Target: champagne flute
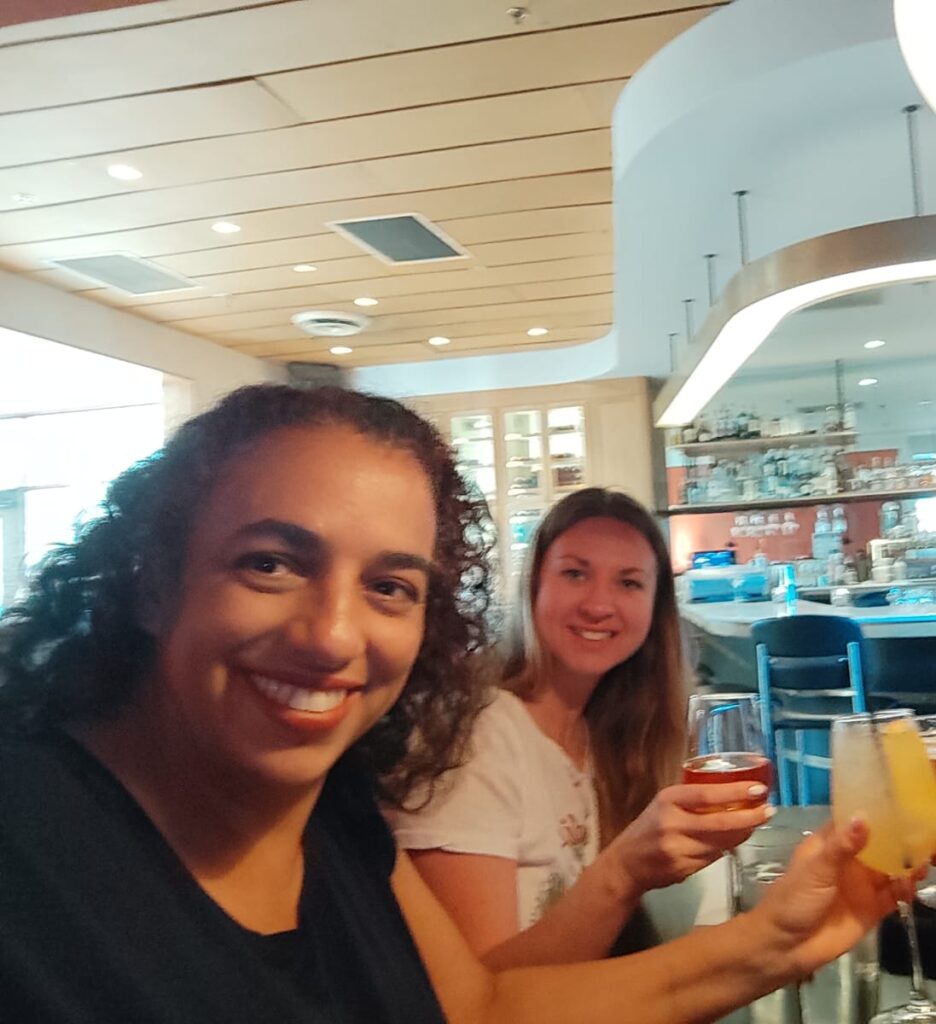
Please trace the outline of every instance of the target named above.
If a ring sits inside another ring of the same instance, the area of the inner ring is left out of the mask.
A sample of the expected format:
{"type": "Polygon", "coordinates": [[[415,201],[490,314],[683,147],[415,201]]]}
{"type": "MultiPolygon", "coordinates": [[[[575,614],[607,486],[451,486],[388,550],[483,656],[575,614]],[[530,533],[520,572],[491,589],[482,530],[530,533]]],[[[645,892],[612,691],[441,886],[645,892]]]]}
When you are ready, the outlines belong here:
{"type": "MultiPolygon", "coordinates": [[[[936,775],[936,716],[921,716],[917,715],[915,720],[922,737],[930,764],[936,775]]],[[[931,909],[936,909],[936,869],[931,868],[925,885],[917,889],[916,897],[920,902],[931,909]]]]}
{"type": "Polygon", "coordinates": [[[913,911],[906,898],[908,875],[928,862],[936,844],[936,780],[911,710],[901,709],[875,713],[850,715],[834,720],[832,732],[833,764],[833,817],[838,827],[844,828],[857,813],[867,821],[870,831],[867,844],[857,857],[867,866],[892,877],[900,918],[907,931],[911,958],[911,998],[907,1004],[879,1013],[871,1024],[936,1024],[936,1006],[926,996],[913,911]]]}
{"type": "MultiPolygon", "coordinates": [[[[694,694],[689,698],[687,755],[683,765],[683,782],[704,784],[747,781],[762,783],[769,788],[772,780],[771,765],[764,752],[765,746],[761,723],[759,698],[753,694],[694,694]]],[[[730,911],[735,915],[739,910],[740,882],[740,864],[735,851],[726,851],[728,870],[728,892],[730,911]]],[[[747,806],[747,802],[711,807],[709,811],[729,810],[747,806]]]]}

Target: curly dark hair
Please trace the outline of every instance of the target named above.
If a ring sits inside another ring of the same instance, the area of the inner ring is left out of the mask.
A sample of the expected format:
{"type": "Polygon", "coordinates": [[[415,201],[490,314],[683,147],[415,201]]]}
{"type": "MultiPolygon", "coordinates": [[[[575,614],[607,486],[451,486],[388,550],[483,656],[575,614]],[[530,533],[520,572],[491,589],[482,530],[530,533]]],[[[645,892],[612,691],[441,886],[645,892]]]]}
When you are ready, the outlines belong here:
{"type": "Polygon", "coordinates": [[[434,427],[394,400],[334,387],[301,390],[281,385],[256,385],[234,391],[208,411],[184,423],[162,450],[127,470],[109,486],[101,517],[81,528],[74,543],[60,546],[43,561],[24,600],[0,618],[0,729],[30,733],[118,713],[155,661],[157,642],[140,624],[139,611],[154,597],[168,593],[181,583],[194,524],[226,465],[271,432],[286,428],[344,425],[383,444],[410,452],[425,470],[433,492],[437,522],[435,570],[428,586],[425,636],[404,692],[394,707],[354,746],[357,754],[377,777],[381,797],[398,805],[415,785],[430,783],[462,758],[470,725],[483,700],[483,686],[473,664],[487,642],[493,527],[485,504],[470,492],[457,472],[450,451],[434,427]]]}

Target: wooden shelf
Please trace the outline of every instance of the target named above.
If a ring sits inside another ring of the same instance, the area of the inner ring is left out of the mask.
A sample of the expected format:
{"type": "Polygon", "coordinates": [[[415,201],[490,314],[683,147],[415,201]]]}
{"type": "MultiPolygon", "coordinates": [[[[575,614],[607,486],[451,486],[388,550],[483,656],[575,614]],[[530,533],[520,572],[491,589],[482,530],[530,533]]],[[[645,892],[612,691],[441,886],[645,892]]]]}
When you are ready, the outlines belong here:
{"type": "Polygon", "coordinates": [[[904,500],[936,496],[936,487],[927,489],[879,491],[849,492],[832,495],[817,495],[805,497],[773,498],[760,499],[753,501],[736,501],[721,503],[703,503],[688,505],[674,505],[658,511],[662,516],[673,515],[700,514],[719,512],[744,512],[749,510],[778,509],[875,501],[904,500]]]}
{"type": "Polygon", "coordinates": [[[826,433],[783,435],[772,437],[740,438],[729,438],[669,446],[671,450],[680,451],[690,457],[706,455],[724,454],[732,451],[741,452],[749,451],[753,452],[796,447],[822,447],[845,446],[854,443],[857,435],[853,432],[826,433]]]}

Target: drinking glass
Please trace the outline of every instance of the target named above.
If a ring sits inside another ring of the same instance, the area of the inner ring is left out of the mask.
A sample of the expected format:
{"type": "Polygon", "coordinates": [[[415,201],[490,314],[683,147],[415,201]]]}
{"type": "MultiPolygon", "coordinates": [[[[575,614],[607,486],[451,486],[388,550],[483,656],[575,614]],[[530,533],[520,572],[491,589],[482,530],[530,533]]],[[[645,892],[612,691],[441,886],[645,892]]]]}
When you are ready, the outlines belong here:
{"type": "MultiPolygon", "coordinates": [[[[917,716],[915,720],[924,744],[930,764],[936,776],[936,716],[917,716]]],[[[931,868],[925,884],[917,889],[916,898],[923,904],[931,909],[936,909],[936,868],[931,868]]]]}
{"type": "MultiPolygon", "coordinates": [[[[683,765],[683,783],[705,784],[748,781],[762,783],[770,789],[772,778],[771,764],[766,756],[759,698],[752,694],[694,694],[689,698],[687,755],[683,765]]],[[[735,851],[727,851],[729,905],[732,915],[739,911],[740,881],[740,865],[735,851]]],[[[736,809],[749,805],[745,802],[712,807],[708,811],[736,809]]]]}
{"type": "Polygon", "coordinates": [[[837,826],[845,828],[856,814],[866,819],[870,830],[868,843],[857,856],[866,866],[892,877],[900,918],[907,931],[911,958],[911,999],[906,1005],[887,1010],[873,1018],[872,1024],[936,1024],[936,1007],[925,993],[915,922],[911,906],[906,897],[908,876],[928,862],[936,844],[936,780],[911,709],[900,709],[876,713],[851,715],[834,720],[832,732],[833,770],[832,786],[833,816],[837,826]]]}
{"type": "MultiPolygon", "coordinates": [[[[740,883],[738,905],[740,911],[751,910],[759,903],[767,887],[783,875],[796,848],[807,833],[800,829],[770,823],[755,830],[751,836],[737,851],[740,865],[740,883]]],[[[800,984],[795,982],[781,989],[781,1017],[785,1024],[804,1024],[804,1017],[802,993],[800,984]]]]}

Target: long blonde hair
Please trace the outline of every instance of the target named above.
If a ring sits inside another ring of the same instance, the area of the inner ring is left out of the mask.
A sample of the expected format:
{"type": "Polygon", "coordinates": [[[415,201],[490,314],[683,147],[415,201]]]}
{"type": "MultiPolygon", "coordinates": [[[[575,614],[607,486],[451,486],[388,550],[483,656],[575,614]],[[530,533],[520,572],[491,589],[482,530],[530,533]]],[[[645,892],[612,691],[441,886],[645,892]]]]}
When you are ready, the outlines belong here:
{"type": "Polygon", "coordinates": [[[599,806],[603,845],[641,813],[659,789],[675,781],[684,750],[686,689],[679,623],[673,580],[666,544],[653,518],[640,503],[623,493],[600,488],[587,488],[564,497],[547,513],[536,531],[522,584],[518,620],[509,641],[501,686],[524,698],[549,683],[547,659],[536,633],[533,616],[544,556],[556,539],[582,520],[607,517],[633,527],[648,541],[656,557],[657,577],[651,625],[645,642],[629,659],[611,668],[599,681],[585,709],[599,806]]]}

